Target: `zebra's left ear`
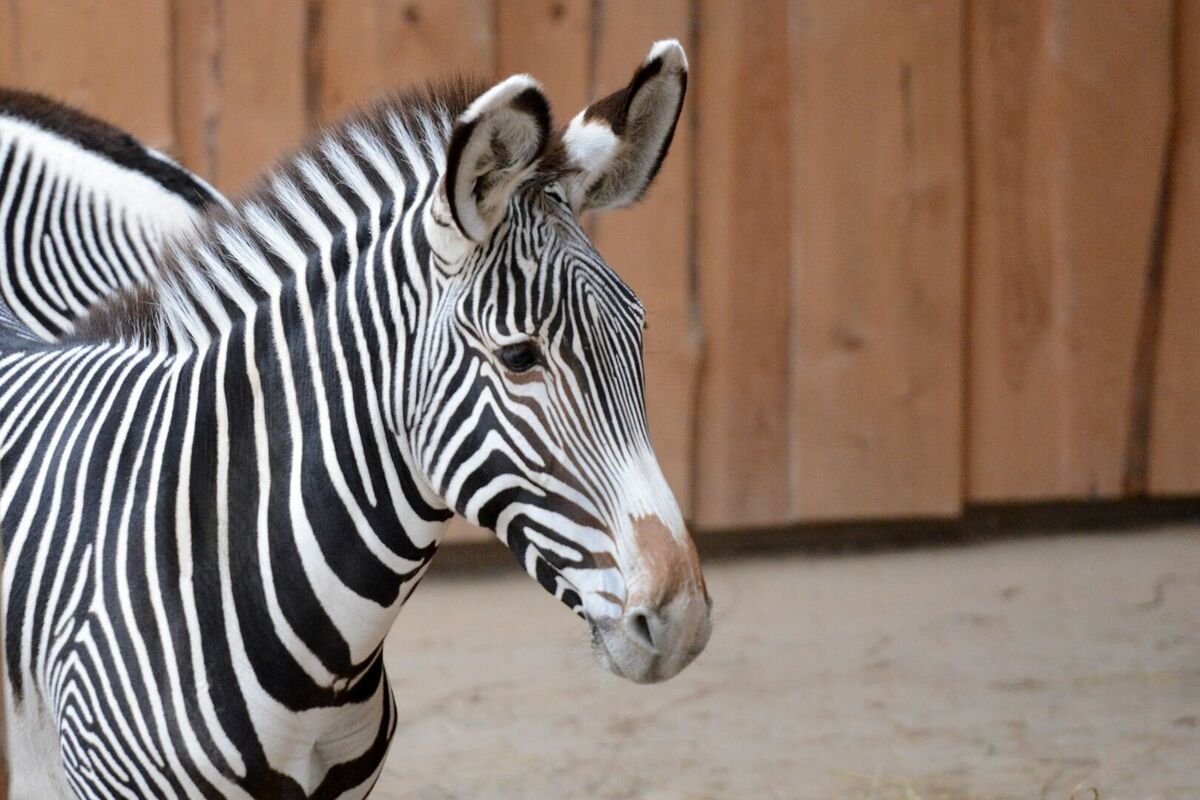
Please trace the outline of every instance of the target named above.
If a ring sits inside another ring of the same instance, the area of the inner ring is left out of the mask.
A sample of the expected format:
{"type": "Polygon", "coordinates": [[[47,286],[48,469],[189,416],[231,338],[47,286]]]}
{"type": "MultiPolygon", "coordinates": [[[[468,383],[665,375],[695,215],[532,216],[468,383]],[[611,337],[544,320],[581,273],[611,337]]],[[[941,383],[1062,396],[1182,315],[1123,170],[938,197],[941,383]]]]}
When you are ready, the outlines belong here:
{"type": "Polygon", "coordinates": [[[483,242],[503,217],[509,198],[545,150],[549,141],[551,126],[549,104],[539,84],[528,75],[515,75],[497,84],[479,96],[456,121],[448,144],[446,169],[442,186],[443,198],[462,234],[474,242],[483,242]]]}
{"type": "Polygon", "coordinates": [[[659,170],[672,140],[686,91],[688,66],[683,48],[677,40],[663,40],[655,43],[627,86],[593,103],[571,121],[563,136],[568,162],[575,172],[567,181],[569,199],[576,212],[624,207],[640,199],[659,170]]]}

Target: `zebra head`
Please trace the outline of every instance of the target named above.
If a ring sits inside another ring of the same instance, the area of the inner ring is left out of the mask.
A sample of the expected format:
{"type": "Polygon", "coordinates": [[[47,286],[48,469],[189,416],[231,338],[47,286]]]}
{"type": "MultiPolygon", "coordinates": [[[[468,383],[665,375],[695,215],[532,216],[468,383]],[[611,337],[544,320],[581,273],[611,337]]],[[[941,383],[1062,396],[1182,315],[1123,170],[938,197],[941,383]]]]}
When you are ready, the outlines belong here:
{"type": "Polygon", "coordinates": [[[710,603],[695,550],[678,505],[660,469],[649,440],[644,403],[643,338],[645,311],[632,290],[606,265],[579,224],[582,212],[629,205],[641,196],[657,172],[670,143],[685,94],[687,67],[683,49],[674,41],[656,43],[628,86],[584,109],[562,133],[552,131],[548,104],[538,84],[526,75],[509,78],[480,95],[453,124],[444,172],[426,208],[423,225],[433,263],[430,322],[419,345],[423,362],[411,448],[431,488],[466,519],[494,530],[532,576],[590,623],[596,655],[612,672],[638,682],[663,681],[680,671],[704,648],[710,634],[710,603]]]}

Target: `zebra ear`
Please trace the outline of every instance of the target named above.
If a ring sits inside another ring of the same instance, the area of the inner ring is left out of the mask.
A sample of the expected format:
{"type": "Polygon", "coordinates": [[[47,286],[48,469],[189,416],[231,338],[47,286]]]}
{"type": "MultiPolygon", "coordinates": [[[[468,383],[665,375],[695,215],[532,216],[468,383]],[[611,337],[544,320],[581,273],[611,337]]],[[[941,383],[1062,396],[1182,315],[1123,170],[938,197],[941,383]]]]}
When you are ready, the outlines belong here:
{"type": "Polygon", "coordinates": [[[655,43],[626,87],[592,104],[574,118],[563,135],[568,162],[576,171],[568,182],[568,193],[573,207],[578,212],[627,206],[640,199],[659,170],[671,143],[686,91],[688,64],[683,48],[675,39],[655,43]]]}
{"type": "Polygon", "coordinates": [[[497,84],[477,98],[457,120],[451,135],[443,184],[444,197],[458,229],[468,238],[476,242],[483,242],[503,217],[508,199],[546,148],[551,128],[549,105],[539,84],[528,75],[515,75],[497,84]]]}

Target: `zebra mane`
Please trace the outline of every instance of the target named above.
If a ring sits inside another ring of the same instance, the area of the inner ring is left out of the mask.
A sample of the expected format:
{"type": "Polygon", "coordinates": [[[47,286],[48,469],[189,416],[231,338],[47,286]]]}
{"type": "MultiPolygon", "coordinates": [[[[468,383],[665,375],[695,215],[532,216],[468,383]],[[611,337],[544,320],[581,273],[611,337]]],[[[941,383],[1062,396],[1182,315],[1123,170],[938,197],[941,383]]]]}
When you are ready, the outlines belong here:
{"type": "MultiPolygon", "coordinates": [[[[234,202],[232,209],[211,208],[193,232],[179,240],[165,254],[160,273],[147,285],[113,294],[78,324],[72,339],[79,341],[119,341],[168,349],[198,349],[212,341],[253,297],[303,274],[310,265],[310,252],[297,243],[307,238],[300,220],[320,221],[330,213],[322,198],[347,187],[354,196],[381,189],[364,173],[363,164],[388,186],[410,185],[414,172],[433,171],[434,176],[444,167],[445,153],[454,122],[487,86],[483,81],[459,76],[453,79],[433,82],[382,99],[310,137],[302,149],[280,160],[245,197],[234,202]]],[[[564,170],[565,159],[558,135],[536,173],[541,180],[556,178],[564,170]]]]}

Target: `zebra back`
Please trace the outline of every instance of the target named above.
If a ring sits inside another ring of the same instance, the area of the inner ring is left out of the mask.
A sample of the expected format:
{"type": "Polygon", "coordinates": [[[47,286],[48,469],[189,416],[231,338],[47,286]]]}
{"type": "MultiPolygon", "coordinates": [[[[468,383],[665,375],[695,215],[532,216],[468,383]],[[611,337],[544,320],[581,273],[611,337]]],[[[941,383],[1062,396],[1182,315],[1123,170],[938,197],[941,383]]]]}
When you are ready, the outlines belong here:
{"type": "Polygon", "coordinates": [[[13,317],[38,338],[52,342],[71,332],[94,306],[121,290],[147,282],[158,270],[163,250],[172,237],[193,228],[208,207],[228,205],[222,196],[196,176],[122,130],[42,96],[0,88],[0,243],[0,295],[13,317]]]}

